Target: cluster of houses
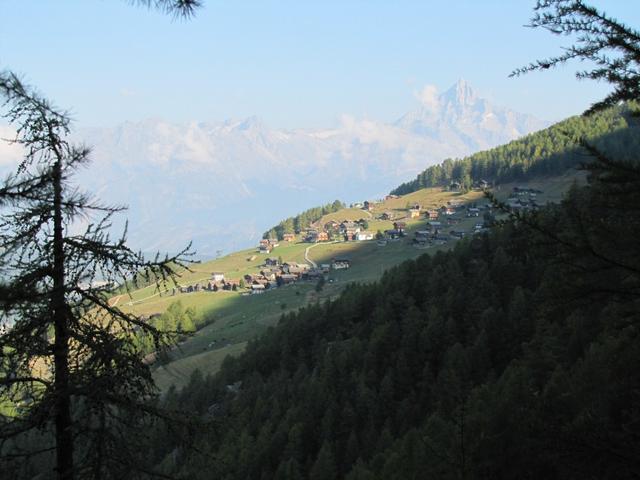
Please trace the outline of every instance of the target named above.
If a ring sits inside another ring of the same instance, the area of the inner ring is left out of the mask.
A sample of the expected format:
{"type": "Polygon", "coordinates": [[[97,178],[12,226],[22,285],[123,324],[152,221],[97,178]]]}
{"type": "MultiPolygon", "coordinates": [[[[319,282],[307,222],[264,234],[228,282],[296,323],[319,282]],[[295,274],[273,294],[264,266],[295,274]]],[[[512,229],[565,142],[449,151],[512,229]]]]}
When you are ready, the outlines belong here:
{"type": "MultiPolygon", "coordinates": [[[[280,245],[278,239],[268,238],[266,239],[261,239],[258,246],[258,253],[269,254],[274,249],[280,245]]],[[[284,233],[282,241],[289,243],[296,241],[296,235],[293,233],[284,233]]]]}
{"type": "Polygon", "coordinates": [[[331,269],[338,270],[350,268],[351,264],[350,260],[337,258],[332,260],[331,264],[323,264],[317,267],[312,267],[306,263],[288,262],[281,263],[279,259],[270,257],[266,259],[259,272],[245,275],[241,280],[230,280],[225,278],[223,272],[213,272],[210,279],[206,284],[198,283],[173,289],[173,295],[180,293],[189,293],[206,291],[215,292],[222,290],[227,291],[237,291],[242,290],[247,293],[258,294],[272,288],[276,288],[302,280],[316,280],[328,273],[331,269]]]}
{"type": "Polygon", "coordinates": [[[332,220],[324,224],[321,229],[309,229],[305,232],[304,241],[311,243],[325,242],[337,238],[341,238],[347,241],[360,241],[371,240],[374,238],[374,234],[365,230],[366,221],[363,219],[357,221],[345,220],[341,223],[332,220]]]}
{"type": "MultiPolygon", "coordinates": [[[[469,234],[484,231],[484,222],[477,222],[471,231],[466,231],[455,227],[465,218],[480,217],[485,211],[491,209],[491,204],[481,206],[471,205],[465,205],[460,202],[450,201],[439,208],[423,210],[420,205],[413,205],[408,208],[406,217],[413,219],[424,217],[427,221],[424,227],[415,232],[412,242],[415,246],[442,245],[453,239],[459,239],[469,234]]],[[[394,221],[393,229],[385,230],[385,238],[378,241],[383,244],[390,240],[396,240],[406,236],[406,223],[402,221],[394,221]]]]}
{"type": "MultiPolygon", "coordinates": [[[[491,183],[485,180],[480,180],[473,183],[473,188],[477,190],[485,190],[491,187],[491,183]]],[[[449,185],[448,189],[451,191],[458,191],[463,189],[463,184],[458,181],[452,181],[449,185]]]]}
{"type": "Polygon", "coordinates": [[[244,277],[245,285],[254,294],[258,294],[272,288],[276,288],[303,280],[316,280],[328,273],[332,269],[342,269],[350,267],[350,261],[343,259],[334,259],[331,264],[322,264],[317,267],[313,267],[305,263],[289,262],[285,262],[281,263],[279,259],[275,258],[267,258],[262,268],[259,272],[252,274],[246,274],[244,277]]]}
{"type": "Polygon", "coordinates": [[[240,288],[241,284],[240,280],[234,279],[225,279],[223,272],[212,272],[210,280],[206,283],[200,283],[174,288],[172,294],[174,295],[178,293],[189,293],[205,291],[212,292],[216,292],[220,290],[229,291],[236,291],[240,288]]]}
{"type": "Polygon", "coordinates": [[[376,204],[380,202],[378,201],[372,201],[366,200],[368,201],[361,202],[357,202],[351,205],[352,208],[357,208],[362,209],[369,212],[373,211],[375,203],[376,204]]]}
{"type": "Polygon", "coordinates": [[[272,238],[268,239],[261,239],[258,248],[259,253],[268,254],[275,248],[279,246],[279,242],[275,239],[270,239],[272,238]]]}
{"type": "Polygon", "coordinates": [[[539,206],[537,199],[538,194],[542,194],[544,192],[535,188],[517,187],[513,187],[512,191],[505,204],[512,210],[533,210],[538,208],[539,206]]]}

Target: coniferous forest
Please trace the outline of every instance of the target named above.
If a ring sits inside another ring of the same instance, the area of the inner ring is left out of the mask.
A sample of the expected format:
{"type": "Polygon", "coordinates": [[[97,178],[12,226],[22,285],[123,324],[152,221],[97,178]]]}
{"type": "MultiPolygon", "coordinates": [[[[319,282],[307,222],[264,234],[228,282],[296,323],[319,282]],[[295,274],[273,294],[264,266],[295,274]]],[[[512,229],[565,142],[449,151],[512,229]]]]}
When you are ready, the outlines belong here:
{"type": "Polygon", "coordinates": [[[584,139],[608,152],[622,155],[639,147],[639,134],[630,135],[625,131],[630,124],[630,113],[624,108],[615,108],[597,112],[588,117],[578,116],[570,118],[553,126],[496,148],[476,153],[462,159],[448,159],[423,171],[413,180],[405,183],[392,190],[391,194],[404,195],[426,187],[447,187],[453,182],[459,183],[462,188],[469,189],[483,181],[489,184],[498,184],[525,180],[535,176],[548,176],[557,175],[584,162],[584,155],[578,146],[579,140],[584,139]]]}
{"type": "Polygon", "coordinates": [[[451,478],[635,478],[639,474],[640,430],[640,347],[638,326],[640,277],[640,222],[635,214],[640,200],[640,169],[602,158],[591,165],[589,186],[572,190],[563,203],[534,215],[518,216],[486,235],[458,245],[454,251],[420,258],[391,270],[375,285],[353,285],[338,301],[314,306],[282,319],[280,325],[249,346],[243,358],[229,359],[218,377],[194,376],[182,392],[171,391],[166,400],[172,407],[198,412],[207,427],[197,436],[200,447],[212,456],[176,449],[170,467],[190,478],[368,479],[451,478]]]}

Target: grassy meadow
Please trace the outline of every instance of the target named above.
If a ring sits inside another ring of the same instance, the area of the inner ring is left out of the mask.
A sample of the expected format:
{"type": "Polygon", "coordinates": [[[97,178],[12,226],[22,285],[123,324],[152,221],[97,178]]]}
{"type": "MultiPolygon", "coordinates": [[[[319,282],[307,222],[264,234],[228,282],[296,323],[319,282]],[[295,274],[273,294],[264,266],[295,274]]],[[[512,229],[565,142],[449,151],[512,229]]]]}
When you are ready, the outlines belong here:
{"type": "MultiPolygon", "coordinates": [[[[283,313],[294,311],[307,304],[336,297],[349,282],[371,282],[379,278],[386,269],[422,254],[450,248],[459,240],[451,240],[444,245],[417,247],[412,244],[415,231],[424,228],[426,221],[424,216],[414,219],[407,218],[407,207],[419,203],[423,210],[437,208],[451,201],[462,203],[488,203],[481,191],[471,191],[466,193],[450,192],[435,188],[429,188],[374,204],[371,212],[353,208],[347,208],[324,216],[315,224],[322,225],[332,220],[337,221],[367,219],[370,232],[382,231],[393,228],[393,221],[377,219],[384,213],[391,213],[395,221],[407,222],[406,237],[381,245],[375,240],[358,242],[304,243],[299,240],[291,243],[283,242],[268,255],[258,253],[256,248],[232,253],[217,259],[192,265],[189,271],[182,271],[178,281],[180,287],[200,283],[206,285],[213,272],[223,272],[226,279],[239,279],[246,274],[258,272],[267,257],[279,257],[284,261],[305,262],[305,252],[308,248],[309,259],[318,264],[329,263],[336,257],[350,260],[351,268],[343,270],[331,270],[321,291],[316,291],[316,281],[301,281],[257,295],[249,295],[231,291],[179,293],[170,285],[160,289],[150,286],[110,299],[124,309],[143,316],[161,313],[172,303],[179,300],[185,308],[191,307],[209,320],[206,325],[172,351],[169,363],[154,368],[154,377],[161,390],[165,390],[172,384],[183,386],[196,368],[206,373],[216,373],[226,355],[236,355],[242,352],[247,341],[276,324],[283,313]]],[[[541,179],[518,185],[543,190],[538,196],[539,203],[557,202],[574,181],[584,182],[584,175],[572,172],[562,176],[541,179]]],[[[466,218],[457,213],[460,222],[454,229],[470,231],[476,223],[482,222],[482,217],[466,218]]],[[[500,200],[506,199],[516,184],[504,184],[494,190],[500,200]]]]}

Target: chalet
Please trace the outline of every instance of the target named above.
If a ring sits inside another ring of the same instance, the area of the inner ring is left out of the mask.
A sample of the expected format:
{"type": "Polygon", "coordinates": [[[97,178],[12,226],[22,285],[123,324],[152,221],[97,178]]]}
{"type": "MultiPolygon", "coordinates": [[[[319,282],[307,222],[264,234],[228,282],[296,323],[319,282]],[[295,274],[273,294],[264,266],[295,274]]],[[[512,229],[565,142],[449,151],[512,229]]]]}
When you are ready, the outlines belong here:
{"type": "Polygon", "coordinates": [[[406,227],[406,223],[404,222],[394,222],[393,225],[395,230],[396,230],[402,234],[405,231],[406,227]]]}
{"type": "Polygon", "coordinates": [[[250,283],[259,278],[260,278],[260,275],[254,274],[245,274],[243,278],[244,278],[245,282],[250,283]]]}
{"type": "Polygon", "coordinates": [[[440,245],[444,244],[448,242],[449,238],[448,236],[442,234],[438,234],[433,237],[434,242],[439,245],[440,245]]]}
{"type": "Polygon", "coordinates": [[[329,231],[338,230],[340,226],[341,225],[337,222],[333,220],[330,221],[326,223],[325,222],[324,229],[325,231],[329,231]]]}
{"type": "Polygon", "coordinates": [[[364,231],[366,232],[359,232],[356,236],[356,240],[360,241],[364,241],[373,240],[374,236],[375,235],[371,232],[368,232],[364,231]]]}
{"type": "Polygon", "coordinates": [[[323,276],[323,271],[319,269],[315,268],[311,268],[311,269],[304,273],[303,278],[308,279],[315,279],[320,277],[323,276]]]}
{"type": "Polygon", "coordinates": [[[298,276],[293,274],[282,274],[279,278],[278,276],[278,281],[282,284],[287,284],[295,282],[298,280],[298,276]]]}
{"type": "Polygon", "coordinates": [[[360,228],[360,225],[356,222],[349,220],[344,220],[340,225],[340,229],[341,233],[345,233],[347,229],[351,229],[360,228]]]}
{"type": "Polygon", "coordinates": [[[419,205],[413,207],[408,210],[409,218],[419,218],[421,210],[419,205]]]}
{"type": "Polygon", "coordinates": [[[430,232],[426,230],[420,230],[415,232],[415,237],[413,241],[414,244],[425,245],[428,241],[430,236],[430,232]]]}
{"type": "Polygon", "coordinates": [[[329,236],[327,232],[325,231],[320,231],[319,233],[318,231],[316,238],[316,242],[322,242],[327,241],[329,240],[329,236]]]}
{"type": "Polygon", "coordinates": [[[321,263],[320,268],[323,273],[328,273],[330,269],[330,264],[322,264],[321,263]]]}
{"type": "Polygon", "coordinates": [[[426,218],[430,220],[437,220],[439,216],[439,214],[437,210],[427,210],[425,213],[426,218]]]}
{"type": "Polygon", "coordinates": [[[296,238],[294,233],[284,233],[283,236],[283,241],[290,242],[291,242],[295,241],[295,237],[296,238]]]}
{"type": "Polygon", "coordinates": [[[370,211],[374,210],[373,209],[373,203],[368,201],[365,201],[363,205],[363,210],[370,211]]]}
{"type": "Polygon", "coordinates": [[[266,288],[266,286],[261,284],[252,284],[251,286],[251,290],[253,294],[260,294],[265,292],[266,288]]]}
{"type": "Polygon", "coordinates": [[[305,241],[311,243],[315,243],[329,240],[329,236],[327,232],[326,231],[308,230],[305,239],[305,241]]]}
{"type": "Polygon", "coordinates": [[[393,213],[388,211],[380,215],[379,219],[382,220],[392,220],[393,218],[393,213]]]}
{"type": "Polygon", "coordinates": [[[360,228],[359,226],[357,227],[351,227],[344,230],[344,237],[346,241],[352,241],[356,240],[357,236],[360,232],[360,228]]]}
{"type": "Polygon", "coordinates": [[[299,266],[290,266],[288,269],[288,274],[297,276],[298,277],[303,276],[301,275],[307,271],[308,270],[299,266]]]}
{"type": "Polygon", "coordinates": [[[267,254],[271,252],[273,248],[269,240],[267,239],[261,239],[260,242],[258,249],[260,253],[262,253],[267,254]]]}
{"type": "Polygon", "coordinates": [[[350,260],[346,259],[334,259],[332,263],[332,267],[334,270],[345,269],[351,268],[350,267],[350,260]]]}
{"type": "Polygon", "coordinates": [[[272,257],[270,257],[265,260],[265,266],[278,266],[280,263],[278,258],[272,257]]]}
{"type": "Polygon", "coordinates": [[[389,229],[391,230],[387,230],[384,232],[389,239],[394,240],[404,236],[404,232],[396,229],[389,229]]]}
{"type": "Polygon", "coordinates": [[[224,285],[225,289],[235,290],[240,287],[240,280],[238,279],[233,279],[229,280],[226,280],[224,285]]]}
{"type": "Polygon", "coordinates": [[[224,273],[220,272],[213,272],[211,275],[211,280],[214,282],[220,282],[224,281],[224,273]]]}
{"type": "Polygon", "coordinates": [[[452,205],[449,205],[441,207],[441,212],[445,215],[454,215],[456,212],[456,207],[452,205]]]}
{"type": "Polygon", "coordinates": [[[261,275],[268,280],[275,280],[276,278],[276,273],[270,269],[264,269],[260,271],[261,275]]]}
{"type": "Polygon", "coordinates": [[[390,194],[385,197],[385,201],[386,200],[398,199],[400,197],[397,195],[390,194]]]}
{"type": "Polygon", "coordinates": [[[427,224],[429,227],[430,231],[436,231],[441,229],[442,227],[442,223],[439,221],[431,221],[427,222],[427,224]]]}
{"type": "Polygon", "coordinates": [[[283,272],[288,274],[297,273],[301,273],[309,269],[309,265],[305,264],[306,263],[299,264],[295,262],[285,262],[282,266],[282,270],[283,272]]]}
{"type": "Polygon", "coordinates": [[[314,229],[308,229],[305,234],[304,241],[310,243],[316,243],[318,234],[318,231],[314,229]]]}
{"type": "Polygon", "coordinates": [[[480,213],[480,212],[479,208],[472,207],[467,209],[467,212],[466,216],[469,217],[478,217],[480,213]]]}

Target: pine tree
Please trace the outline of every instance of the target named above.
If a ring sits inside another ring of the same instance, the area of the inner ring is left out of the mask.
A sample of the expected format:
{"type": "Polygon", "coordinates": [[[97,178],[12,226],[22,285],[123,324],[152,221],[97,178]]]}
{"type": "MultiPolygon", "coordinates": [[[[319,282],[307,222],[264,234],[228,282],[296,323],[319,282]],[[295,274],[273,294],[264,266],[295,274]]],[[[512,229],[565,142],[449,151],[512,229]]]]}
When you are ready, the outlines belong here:
{"type": "Polygon", "coordinates": [[[166,347],[171,337],[136,316],[124,312],[108,300],[114,286],[127,285],[130,278],[140,278],[160,284],[171,281],[177,268],[185,267],[186,250],[177,256],[149,261],[126,246],[125,235],[113,241],[109,236],[110,218],[122,208],[104,206],[71,185],[74,172],[89,161],[89,149],[71,144],[67,139],[70,127],[69,118],[9,72],[0,73],[0,96],[3,100],[3,116],[17,129],[15,143],[23,148],[24,158],[16,173],[9,176],[0,190],[0,325],[7,331],[0,338],[0,398],[25,407],[13,416],[0,418],[0,460],[8,471],[39,454],[55,451],[55,470],[59,479],[88,478],[106,478],[128,472],[131,479],[142,466],[134,457],[138,449],[125,447],[129,442],[139,440],[145,419],[152,410],[146,402],[156,391],[149,369],[133,340],[142,337],[151,338],[157,351],[166,347]],[[32,432],[38,432],[37,451],[17,449],[32,432]]]}
{"type": "Polygon", "coordinates": [[[534,28],[543,28],[556,35],[569,36],[577,36],[575,44],[565,49],[561,55],[536,61],[513,72],[512,77],[538,70],[544,70],[564,64],[572,60],[589,61],[596,65],[592,70],[583,70],[576,73],[577,79],[590,79],[598,81],[605,81],[613,85],[614,90],[602,100],[592,105],[586,113],[591,113],[624,101],[640,99],[640,32],[611,17],[604,12],[579,0],[538,0],[530,26],[534,28]]]}

